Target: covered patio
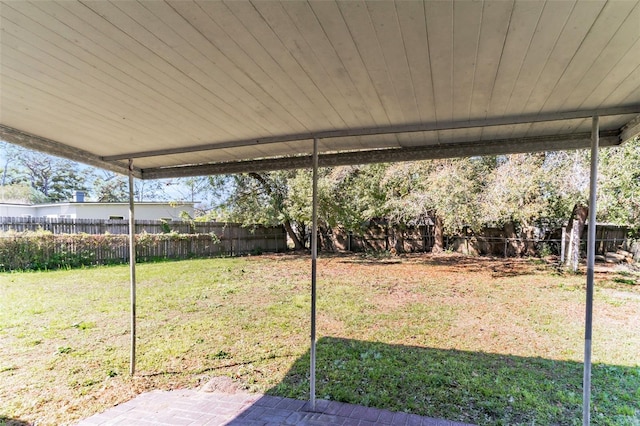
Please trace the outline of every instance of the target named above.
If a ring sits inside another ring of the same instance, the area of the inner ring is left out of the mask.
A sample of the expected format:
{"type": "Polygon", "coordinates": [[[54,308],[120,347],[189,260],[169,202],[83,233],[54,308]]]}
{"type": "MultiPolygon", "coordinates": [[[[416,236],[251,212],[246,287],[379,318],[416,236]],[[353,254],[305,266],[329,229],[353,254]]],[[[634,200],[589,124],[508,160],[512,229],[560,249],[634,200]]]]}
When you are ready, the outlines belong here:
{"type": "MultiPolygon", "coordinates": [[[[591,180],[590,209],[596,210],[598,147],[622,144],[640,133],[640,2],[634,0],[575,2],[517,2],[488,0],[475,2],[329,2],[319,1],[277,2],[149,1],[125,2],[39,1],[3,2],[0,6],[0,139],[130,176],[131,194],[133,178],[148,179],[306,168],[313,168],[313,235],[311,264],[310,349],[311,362],[309,404],[315,410],[322,405],[315,393],[317,168],[327,166],[591,148],[591,180]]],[[[583,424],[590,424],[591,333],[593,292],[594,236],[590,232],[585,313],[583,424]]],[[[131,256],[131,374],[135,374],[136,313],[135,256],[131,256]]],[[[595,231],[595,215],[589,215],[589,230],[595,231]]],[[[131,195],[130,221],[134,221],[134,203],[131,195]]]]}

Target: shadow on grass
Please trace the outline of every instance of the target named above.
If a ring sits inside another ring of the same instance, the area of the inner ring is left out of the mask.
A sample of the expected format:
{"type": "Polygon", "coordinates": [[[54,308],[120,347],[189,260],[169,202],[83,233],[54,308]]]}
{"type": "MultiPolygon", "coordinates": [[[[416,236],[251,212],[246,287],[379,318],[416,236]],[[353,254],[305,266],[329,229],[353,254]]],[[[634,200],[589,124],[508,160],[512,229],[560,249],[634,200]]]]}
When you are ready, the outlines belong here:
{"type": "MultiPolygon", "coordinates": [[[[417,347],[326,337],[319,340],[317,346],[317,398],[332,400],[396,411],[403,411],[426,416],[482,425],[549,424],[566,425],[581,424],[582,408],[582,364],[577,362],[417,347]]],[[[599,425],[638,425],[640,421],[640,368],[594,364],[592,378],[592,422],[599,425]]],[[[309,386],[309,353],[296,361],[282,382],[270,389],[266,394],[304,400],[308,398],[309,386]]]]}
{"type": "Polygon", "coordinates": [[[31,424],[30,423],[17,419],[9,418],[2,415],[0,415],[0,426],[28,426],[31,424]]]}

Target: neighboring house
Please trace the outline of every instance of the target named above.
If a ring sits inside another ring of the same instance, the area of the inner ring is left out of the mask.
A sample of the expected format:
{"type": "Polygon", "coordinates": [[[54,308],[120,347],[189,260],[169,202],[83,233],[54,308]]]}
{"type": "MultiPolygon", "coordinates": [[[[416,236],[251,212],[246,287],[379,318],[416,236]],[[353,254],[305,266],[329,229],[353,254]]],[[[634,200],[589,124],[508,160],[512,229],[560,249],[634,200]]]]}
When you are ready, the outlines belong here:
{"type": "MultiPolygon", "coordinates": [[[[84,194],[76,193],[75,201],[46,204],[34,204],[0,203],[0,217],[37,217],[83,219],[129,219],[129,204],[114,202],[92,202],[84,201],[84,194]]],[[[186,212],[190,217],[194,217],[194,202],[136,202],[134,212],[136,220],[181,220],[181,213],[186,212]]]]}

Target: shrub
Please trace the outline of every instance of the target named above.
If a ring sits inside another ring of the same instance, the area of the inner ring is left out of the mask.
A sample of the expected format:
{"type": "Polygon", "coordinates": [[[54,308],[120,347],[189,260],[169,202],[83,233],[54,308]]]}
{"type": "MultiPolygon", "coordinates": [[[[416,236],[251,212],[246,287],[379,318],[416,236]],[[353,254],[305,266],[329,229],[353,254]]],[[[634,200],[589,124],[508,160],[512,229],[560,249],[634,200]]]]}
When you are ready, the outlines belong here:
{"type": "MultiPolygon", "coordinates": [[[[78,267],[102,264],[126,263],[129,257],[128,236],[107,234],[96,235],[84,234],[63,234],[55,235],[48,231],[38,231],[13,232],[0,232],[0,271],[21,270],[43,270],[78,267]]],[[[136,259],[141,260],[194,257],[191,241],[195,239],[211,239],[214,244],[220,242],[219,238],[206,235],[192,235],[173,232],[162,234],[149,234],[144,232],[136,236],[136,259]]]]}

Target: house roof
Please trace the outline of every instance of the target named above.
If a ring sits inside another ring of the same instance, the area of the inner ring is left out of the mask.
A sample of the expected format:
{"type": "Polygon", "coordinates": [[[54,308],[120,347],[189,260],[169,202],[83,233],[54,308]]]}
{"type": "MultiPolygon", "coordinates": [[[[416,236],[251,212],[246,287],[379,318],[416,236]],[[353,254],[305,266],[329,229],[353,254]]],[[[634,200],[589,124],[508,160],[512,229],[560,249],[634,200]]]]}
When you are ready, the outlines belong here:
{"type": "MultiPolygon", "coordinates": [[[[84,202],[64,202],[52,203],[32,204],[26,205],[29,206],[37,207],[74,206],[129,206],[129,202],[100,202],[86,201],[84,202]]],[[[169,206],[173,207],[186,206],[193,206],[197,203],[193,202],[184,201],[174,202],[160,202],[140,201],[136,201],[135,205],[138,206],[150,205],[159,206],[169,206]]],[[[0,203],[1,205],[6,203],[0,203]]]]}
{"type": "Polygon", "coordinates": [[[110,2],[44,1],[1,2],[0,9],[0,138],[10,142],[124,173],[131,158],[136,177],[150,178],[310,167],[313,138],[319,138],[320,166],[588,147],[592,116],[599,115],[601,145],[615,145],[640,133],[640,1],[541,2],[489,0],[428,2],[320,1],[277,2],[149,1],[110,2]]]}

